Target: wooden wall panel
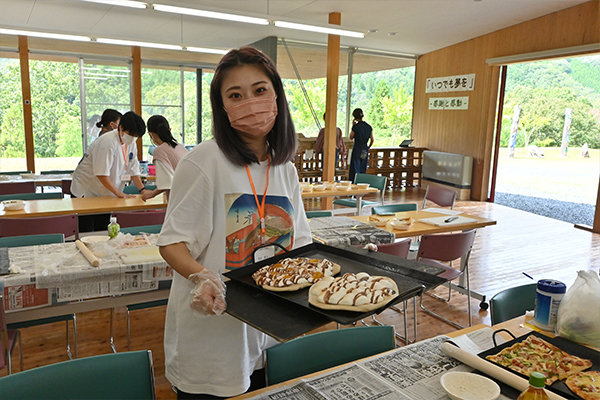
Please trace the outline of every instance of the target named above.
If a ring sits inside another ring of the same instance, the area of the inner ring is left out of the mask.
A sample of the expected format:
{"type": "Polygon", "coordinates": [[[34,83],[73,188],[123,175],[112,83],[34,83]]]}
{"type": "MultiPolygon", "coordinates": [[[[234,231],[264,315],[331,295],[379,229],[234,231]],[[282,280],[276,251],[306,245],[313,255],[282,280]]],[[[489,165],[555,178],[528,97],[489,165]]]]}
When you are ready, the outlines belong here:
{"type": "Polygon", "coordinates": [[[499,67],[486,65],[486,59],[496,57],[596,43],[600,42],[599,0],[595,0],[535,19],[423,55],[416,62],[413,128],[414,145],[435,150],[473,156],[474,162],[471,197],[475,200],[486,200],[489,181],[498,87],[499,67]],[[469,92],[425,93],[425,82],[427,78],[463,74],[476,73],[475,89],[469,92]],[[428,110],[429,97],[450,97],[452,96],[469,96],[469,109],[452,111],[428,110]]]}

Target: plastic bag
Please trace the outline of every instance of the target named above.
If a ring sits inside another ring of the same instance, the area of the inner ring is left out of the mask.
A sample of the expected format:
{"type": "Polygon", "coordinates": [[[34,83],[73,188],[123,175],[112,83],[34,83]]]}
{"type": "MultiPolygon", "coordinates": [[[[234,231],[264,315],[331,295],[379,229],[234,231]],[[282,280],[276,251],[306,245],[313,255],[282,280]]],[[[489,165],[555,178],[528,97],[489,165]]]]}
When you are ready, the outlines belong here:
{"type": "Polygon", "coordinates": [[[559,306],[557,318],[556,334],[578,343],[590,345],[596,347],[600,347],[600,278],[597,272],[592,270],[578,271],[578,276],[574,283],[567,291],[559,306]]]}

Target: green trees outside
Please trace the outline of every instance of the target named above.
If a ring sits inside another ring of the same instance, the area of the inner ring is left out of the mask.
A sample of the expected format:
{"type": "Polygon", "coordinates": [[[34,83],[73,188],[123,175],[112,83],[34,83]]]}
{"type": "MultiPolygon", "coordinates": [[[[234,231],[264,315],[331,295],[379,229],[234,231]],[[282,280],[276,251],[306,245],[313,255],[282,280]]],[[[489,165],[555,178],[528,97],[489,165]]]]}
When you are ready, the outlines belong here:
{"type": "Polygon", "coordinates": [[[525,147],[531,144],[541,147],[560,147],[561,143],[566,109],[573,109],[569,147],[581,147],[586,142],[590,148],[600,148],[600,57],[585,57],[574,59],[565,59],[553,61],[544,61],[510,66],[508,70],[502,126],[501,147],[508,146],[514,106],[521,105],[521,109],[516,147],[525,147]]]}

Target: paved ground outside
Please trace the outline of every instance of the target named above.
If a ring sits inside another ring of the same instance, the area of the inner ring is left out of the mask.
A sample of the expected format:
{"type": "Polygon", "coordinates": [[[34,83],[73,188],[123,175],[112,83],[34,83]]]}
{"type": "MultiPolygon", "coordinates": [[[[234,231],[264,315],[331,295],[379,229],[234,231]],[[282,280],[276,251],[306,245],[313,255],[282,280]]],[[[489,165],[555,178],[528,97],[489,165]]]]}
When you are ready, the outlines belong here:
{"type": "Polygon", "coordinates": [[[508,149],[501,147],[500,152],[497,177],[495,202],[500,204],[572,223],[592,225],[600,175],[600,150],[590,150],[590,158],[584,158],[580,156],[580,149],[576,148],[569,149],[567,158],[560,156],[560,148],[543,148],[544,157],[531,157],[526,149],[517,149],[514,159],[508,156],[508,149]]]}

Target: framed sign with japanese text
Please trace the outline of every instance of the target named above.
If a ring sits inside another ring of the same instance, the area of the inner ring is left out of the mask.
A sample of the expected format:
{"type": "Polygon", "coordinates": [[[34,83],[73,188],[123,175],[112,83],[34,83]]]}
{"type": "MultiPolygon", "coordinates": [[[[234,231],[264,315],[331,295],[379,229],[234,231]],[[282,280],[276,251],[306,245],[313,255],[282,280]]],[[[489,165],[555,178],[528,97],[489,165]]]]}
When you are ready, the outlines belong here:
{"type": "Polygon", "coordinates": [[[431,78],[426,79],[426,93],[461,91],[469,91],[474,90],[475,78],[475,73],[471,74],[468,74],[452,76],[431,78]]]}
{"type": "Polygon", "coordinates": [[[463,97],[453,97],[431,98],[429,100],[429,110],[467,110],[468,108],[469,99],[468,95],[463,97]]]}

